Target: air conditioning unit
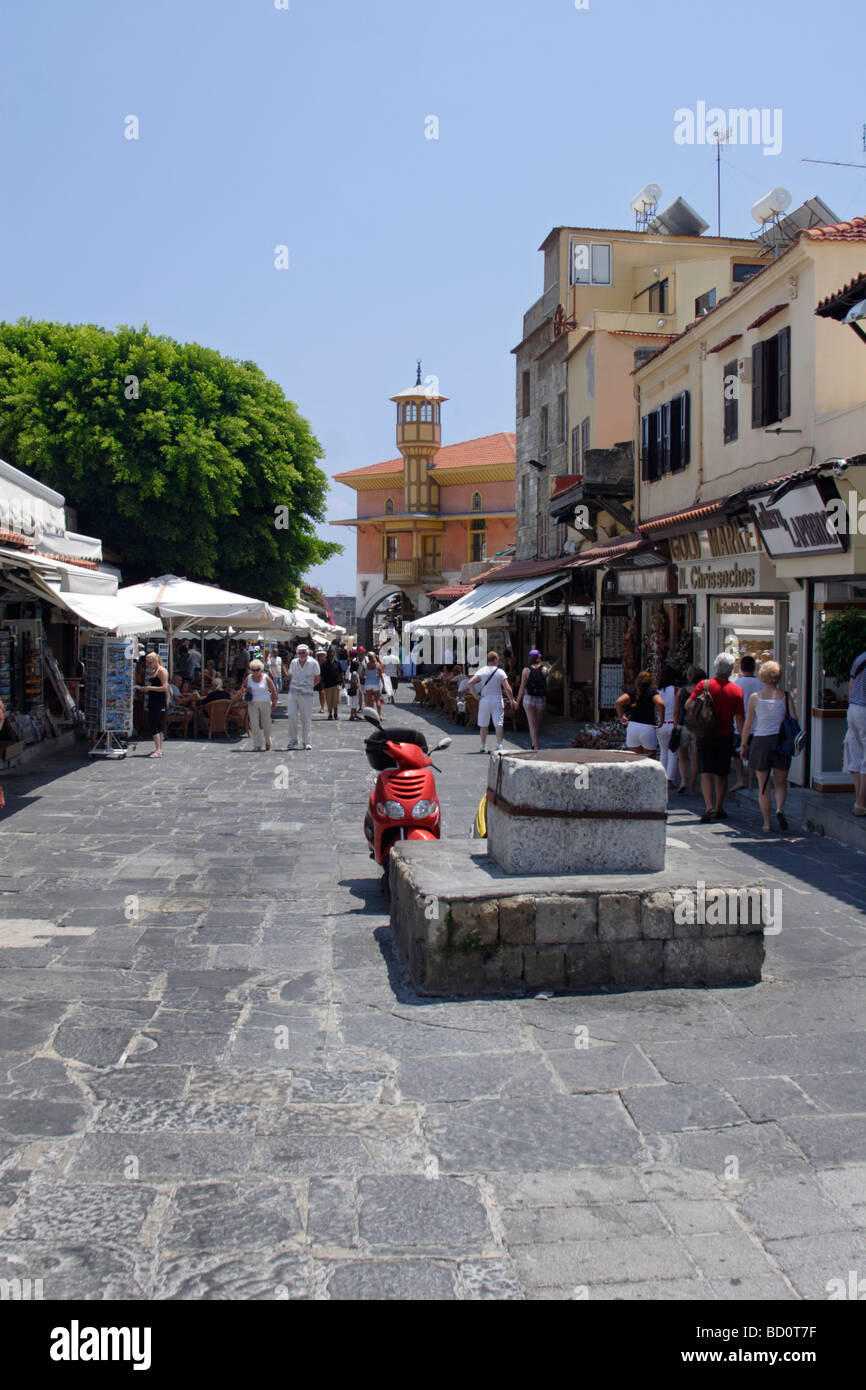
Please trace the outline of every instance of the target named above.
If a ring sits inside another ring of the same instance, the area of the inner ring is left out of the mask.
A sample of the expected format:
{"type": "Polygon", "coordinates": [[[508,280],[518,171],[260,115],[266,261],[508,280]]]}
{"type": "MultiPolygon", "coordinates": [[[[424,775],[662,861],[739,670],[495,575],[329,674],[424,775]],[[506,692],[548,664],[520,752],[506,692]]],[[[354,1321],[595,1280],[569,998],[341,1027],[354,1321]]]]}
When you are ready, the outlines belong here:
{"type": "Polygon", "coordinates": [[[738,379],[741,383],[750,384],[752,380],[752,358],[751,353],[737,358],[737,375],[738,379]]]}

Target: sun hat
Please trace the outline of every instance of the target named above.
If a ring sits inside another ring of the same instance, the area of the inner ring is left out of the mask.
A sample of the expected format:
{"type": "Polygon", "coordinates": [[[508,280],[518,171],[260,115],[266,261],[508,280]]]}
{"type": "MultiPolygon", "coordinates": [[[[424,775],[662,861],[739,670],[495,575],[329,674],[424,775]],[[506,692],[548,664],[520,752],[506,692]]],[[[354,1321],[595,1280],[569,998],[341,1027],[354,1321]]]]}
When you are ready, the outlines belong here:
{"type": "Polygon", "coordinates": [[[309,654],[309,647],[304,644],[300,644],[296,649],[297,654],[304,653],[309,654]]]}

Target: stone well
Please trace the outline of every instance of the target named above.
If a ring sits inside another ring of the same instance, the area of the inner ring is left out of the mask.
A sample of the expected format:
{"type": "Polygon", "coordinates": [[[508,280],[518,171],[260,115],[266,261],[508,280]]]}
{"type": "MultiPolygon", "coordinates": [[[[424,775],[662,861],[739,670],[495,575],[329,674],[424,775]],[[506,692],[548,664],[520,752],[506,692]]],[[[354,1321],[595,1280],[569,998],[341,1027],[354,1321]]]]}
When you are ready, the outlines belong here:
{"type": "Polygon", "coordinates": [[[491,856],[508,875],[542,874],[656,872],[665,868],[667,785],[663,765],[640,754],[617,750],[563,749],[503,755],[490,759],[487,798],[488,849],[491,856]]]}

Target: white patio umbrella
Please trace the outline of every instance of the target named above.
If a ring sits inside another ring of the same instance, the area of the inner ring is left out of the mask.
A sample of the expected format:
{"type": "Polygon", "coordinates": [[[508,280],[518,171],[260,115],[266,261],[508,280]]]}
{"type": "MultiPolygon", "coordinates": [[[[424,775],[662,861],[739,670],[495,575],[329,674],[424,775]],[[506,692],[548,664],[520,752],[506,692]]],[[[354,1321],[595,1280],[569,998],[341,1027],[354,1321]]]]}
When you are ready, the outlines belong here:
{"type": "MultiPolygon", "coordinates": [[[[171,575],[166,575],[118,590],[118,596],[160,617],[169,632],[169,670],[173,666],[172,639],[178,629],[187,626],[197,628],[202,635],[206,630],[224,629],[228,626],[247,627],[273,626],[275,621],[273,610],[265,601],[171,575]]],[[[202,685],[204,662],[202,659],[202,685]]]]}

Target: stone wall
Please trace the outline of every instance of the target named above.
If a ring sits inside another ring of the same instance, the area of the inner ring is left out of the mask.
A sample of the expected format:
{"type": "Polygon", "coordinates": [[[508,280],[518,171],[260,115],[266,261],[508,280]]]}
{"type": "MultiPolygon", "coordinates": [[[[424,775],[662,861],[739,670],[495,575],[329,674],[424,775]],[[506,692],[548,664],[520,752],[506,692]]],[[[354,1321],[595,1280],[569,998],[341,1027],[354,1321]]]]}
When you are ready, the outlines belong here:
{"type": "Polygon", "coordinates": [[[508,892],[505,882],[463,895],[457,887],[449,897],[419,891],[411,861],[392,853],[392,928],[406,960],[414,987],[421,994],[461,996],[528,994],[543,989],[574,991],[617,991],[675,987],[743,985],[760,981],[764,954],[762,911],[749,911],[743,895],[760,894],[759,889],[711,889],[727,895],[725,902],[745,904],[723,913],[728,922],[701,922],[701,912],[687,911],[689,890],[641,888],[609,891],[594,884],[590,890],[565,893],[508,892]]]}

